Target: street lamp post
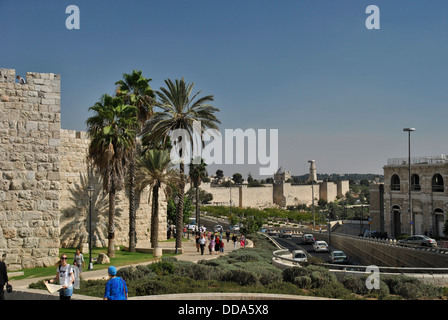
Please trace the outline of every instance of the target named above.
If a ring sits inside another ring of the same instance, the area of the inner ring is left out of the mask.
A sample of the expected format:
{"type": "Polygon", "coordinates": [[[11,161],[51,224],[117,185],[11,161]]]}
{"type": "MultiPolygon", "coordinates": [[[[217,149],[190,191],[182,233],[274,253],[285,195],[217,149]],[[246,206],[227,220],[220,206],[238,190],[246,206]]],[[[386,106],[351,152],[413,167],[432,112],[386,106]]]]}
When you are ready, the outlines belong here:
{"type": "Polygon", "coordinates": [[[410,229],[410,235],[412,236],[414,232],[413,231],[414,227],[413,214],[412,210],[411,189],[411,155],[410,138],[410,133],[416,130],[415,128],[404,128],[403,130],[404,132],[408,132],[408,171],[409,197],[409,209],[410,229]]]}
{"type": "Polygon", "coordinates": [[[93,269],[92,258],[92,196],[95,190],[92,185],[89,185],[87,189],[85,190],[88,192],[89,198],[89,265],[88,269],[91,270],[93,269]]]}
{"type": "MultiPolygon", "coordinates": [[[[177,237],[177,232],[179,232],[175,226],[175,234],[174,234],[176,239],[175,244],[175,254],[178,254],[178,250],[177,237]]],[[[176,207],[177,208],[179,201],[179,197],[177,194],[174,198],[174,200],[176,207]]],[[[177,219],[177,215],[176,216],[176,221],[177,219]]],[[[176,212],[177,213],[177,209],[176,212]]]]}
{"type": "MultiPolygon", "coordinates": [[[[314,176],[311,177],[312,187],[312,206],[313,222],[313,233],[315,230],[315,215],[314,198],[314,176]]],[[[313,163],[313,160],[310,160],[307,162],[312,163],[313,163]]]]}

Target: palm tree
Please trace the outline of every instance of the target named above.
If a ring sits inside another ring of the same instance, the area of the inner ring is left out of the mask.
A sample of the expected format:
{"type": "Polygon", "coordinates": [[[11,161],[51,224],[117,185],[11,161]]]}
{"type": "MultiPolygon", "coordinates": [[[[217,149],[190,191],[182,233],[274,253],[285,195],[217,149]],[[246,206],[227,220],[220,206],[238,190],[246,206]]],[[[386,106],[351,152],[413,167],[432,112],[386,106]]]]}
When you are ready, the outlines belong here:
{"type": "Polygon", "coordinates": [[[158,212],[159,202],[159,189],[163,188],[167,200],[172,191],[172,186],[178,184],[180,176],[177,170],[173,169],[168,150],[162,150],[152,149],[147,151],[137,159],[138,168],[136,178],[140,190],[144,189],[147,185],[151,187],[153,196],[152,201],[151,224],[151,245],[153,249],[158,247],[158,238],[159,216],[158,212]]]}
{"type": "Polygon", "coordinates": [[[206,169],[207,164],[205,163],[203,158],[201,158],[200,163],[196,163],[196,161],[191,160],[189,166],[189,176],[194,187],[195,187],[196,197],[196,217],[197,225],[199,228],[200,222],[200,213],[199,208],[200,204],[199,199],[199,187],[204,178],[208,176],[206,169]]]}
{"type": "MultiPolygon", "coordinates": [[[[166,88],[161,88],[156,93],[160,101],[156,105],[163,110],[155,112],[153,117],[147,121],[146,125],[143,131],[143,143],[151,145],[160,144],[165,145],[169,139],[170,132],[177,129],[184,129],[189,135],[192,141],[193,133],[193,121],[200,121],[201,125],[201,131],[208,129],[218,129],[217,124],[221,122],[213,114],[220,110],[207,103],[214,100],[213,96],[209,95],[196,99],[200,91],[192,95],[192,90],[195,83],[186,84],[184,78],[173,81],[169,79],[165,80],[166,88]]],[[[176,218],[176,244],[178,248],[182,247],[182,237],[183,213],[185,186],[184,163],[180,162],[180,169],[181,179],[178,190],[178,202],[176,218]]],[[[180,156],[182,156],[182,150],[180,150],[180,156]]]]}
{"type": "Polygon", "coordinates": [[[109,195],[108,255],[110,258],[115,256],[114,248],[115,226],[115,197],[117,192],[123,189],[124,183],[125,169],[128,163],[130,154],[134,147],[137,123],[136,108],[132,106],[124,104],[123,99],[119,97],[114,97],[104,94],[100,101],[90,108],[88,108],[96,113],[86,121],[87,129],[90,139],[90,143],[87,157],[92,163],[95,168],[101,175],[103,188],[109,195]]]}
{"type": "MultiPolygon", "coordinates": [[[[142,71],[132,70],[134,71],[130,74],[123,73],[123,80],[120,80],[115,83],[117,86],[116,95],[123,98],[124,102],[137,108],[137,117],[139,125],[138,135],[146,121],[152,116],[154,103],[155,99],[155,95],[149,84],[152,79],[146,78],[142,76],[142,71]]],[[[137,142],[136,140],[134,149],[130,156],[129,173],[129,252],[136,252],[136,232],[135,227],[136,215],[135,192],[135,156],[137,152],[137,142]]]]}

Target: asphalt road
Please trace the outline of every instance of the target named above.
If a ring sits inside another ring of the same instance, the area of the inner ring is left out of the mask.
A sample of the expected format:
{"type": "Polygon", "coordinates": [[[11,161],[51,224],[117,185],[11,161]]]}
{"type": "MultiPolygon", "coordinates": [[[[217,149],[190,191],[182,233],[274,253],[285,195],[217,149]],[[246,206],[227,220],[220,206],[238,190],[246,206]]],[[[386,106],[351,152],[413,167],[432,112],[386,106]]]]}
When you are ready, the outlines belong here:
{"type": "MultiPolygon", "coordinates": [[[[301,240],[301,236],[293,235],[292,238],[281,238],[276,235],[272,236],[279,244],[287,249],[291,252],[294,250],[303,250],[312,256],[320,259],[326,263],[330,263],[329,252],[315,252],[312,244],[302,244],[301,240]]],[[[353,257],[348,257],[348,261],[343,264],[351,265],[359,265],[353,257]]],[[[337,248],[329,246],[330,251],[335,250],[340,250],[337,248]]]]}

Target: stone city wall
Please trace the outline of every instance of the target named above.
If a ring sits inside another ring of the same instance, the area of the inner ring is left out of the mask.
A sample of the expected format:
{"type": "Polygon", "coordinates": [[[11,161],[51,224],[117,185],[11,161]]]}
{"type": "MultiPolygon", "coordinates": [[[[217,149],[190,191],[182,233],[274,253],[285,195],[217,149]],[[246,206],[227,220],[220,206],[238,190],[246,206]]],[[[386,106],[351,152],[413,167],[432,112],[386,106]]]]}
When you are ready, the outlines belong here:
{"type": "Polygon", "coordinates": [[[59,180],[60,158],[60,76],[56,74],[28,72],[26,76],[27,84],[22,85],[15,82],[15,70],[7,69],[0,69],[0,193],[0,252],[6,255],[5,261],[9,270],[38,266],[51,266],[57,260],[59,244],[59,199],[61,188],[59,180]]]}
{"type": "MultiPolygon", "coordinates": [[[[92,168],[88,165],[86,158],[89,142],[86,132],[78,132],[71,130],[61,130],[61,194],[60,205],[61,213],[60,224],[61,230],[60,235],[62,247],[76,247],[88,242],[89,222],[89,198],[86,190],[89,185],[93,186],[95,190],[92,199],[92,245],[99,247],[107,246],[108,205],[108,194],[103,193],[101,179],[92,172],[92,168]]],[[[136,219],[137,246],[149,246],[151,214],[150,188],[146,187],[141,194],[136,193],[136,200],[137,206],[136,219]]],[[[116,245],[129,245],[129,204],[128,189],[119,192],[116,197],[115,235],[116,245]]],[[[165,240],[167,223],[166,214],[166,202],[162,191],[159,196],[159,240],[165,240]]]]}
{"type": "Polygon", "coordinates": [[[333,182],[328,182],[316,183],[314,186],[310,185],[293,185],[290,183],[281,181],[274,184],[267,184],[263,187],[248,187],[244,185],[240,187],[218,187],[213,186],[209,183],[202,183],[200,188],[213,195],[213,199],[212,204],[228,206],[231,197],[233,206],[252,207],[258,208],[295,206],[302,204],[311,205],[313,190],[316,203],[320,199],[324,199],[330,202],[335,201],[338,194],[344,192],[348,185],[348,180],[346,184],[337,184],[333,182]],[[239,192],[239,188],[241,188],[242,199],[240,201],[239,192]]]}
{"type": "MultiPolygon", "coordinates": [[[[94,175],[87,164],[86,159],[89,141],[85,132],[78,132],[71,130],[61,130],[60,115],[60,75],[51,73],[40,73],[28,72],[26,76],[27,84],[16,83],[15,69],[0,69],[0,256],[6,254],[5,260],[9,270],[53,265],[59,260],[59,247],[77,247],[88,242],[88,225],[89,201],[85,188],[92,183],[96,191],[93,196],[92,225],[94,246],[107,246],[108,196],[102,193],[100,178],[94,175]]],[[[137,236],[137,246],[149,246],[151,202],[149,187],[137,196],[136,230],[137,236]]],[[[125,190],[117,194],[116,213],[116,245],[128,245],[129,234],[129,201],[125,190]]],[[[166,202],[161,191],[159,206],[160,217],[159,234],[160,241],[166,239],[166,202]]]]}

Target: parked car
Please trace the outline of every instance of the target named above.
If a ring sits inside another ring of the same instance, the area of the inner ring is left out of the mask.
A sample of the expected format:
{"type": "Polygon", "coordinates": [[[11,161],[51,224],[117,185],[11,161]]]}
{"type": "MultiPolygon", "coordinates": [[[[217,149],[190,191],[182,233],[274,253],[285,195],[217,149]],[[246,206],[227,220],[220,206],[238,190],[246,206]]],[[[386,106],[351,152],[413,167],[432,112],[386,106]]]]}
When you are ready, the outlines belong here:
{"type": "Polygon", "coordinates": [[[271,235],[276,235],[277,233],[277,231],[275,229],[271,228],[267,229],[267,231],[268,235],[273,236],[271,235]]]}
{"type": "Polygon", "coordinates": [[[343,251],[335,250],[330,253],[330,262],[333,263],[342,263],[346,261],[347,260],[347,256],[346,255],[343,251]]]}
{"type": "Polygon", "coordinates": [[[232,225],[232,230],[235,231],[239,231],[240,230],[240,226],[238,225],[234,225],[233,227],[232,225]]]}
{"type": "Polygon", "coordinates": [[[411,236],[406,239],[402,240],[399,241],[399,243],[410,245],[422,246],[426,246],[437,247],[437,244],[436,240],[424,235],[413,235],[415,236],[411,236]]]}
{"type": "Polygon", "coordinates": [[[213,229],[214,231],[219,233],[222,232],[223,232],[223,226],[221,225],[215,225],[213,229]]]}
{"type": "Polygon", "coordinates": [[[311,244],[315,242],[315,239],[313,235],[311,234],[303,234],[302,240],[302,244],[308,244],[312,243],[311,244]]]}
{"type": "Polygon", "coordinates": [[[327,252],[329,251],[328,244],[324,241],[315,241],[313,245],[313,248],[315,252],[327,252]]]}
{"type": "Polygon", "coordinates": [[[293,260],[300,262],[307,262],[307,256],[305,252],[306,251],[300,250],[296,250],[292,251],[292,256],[293,260]]]}
{"type": "Polygon", "coordinates": [[[279,237],[284,238],[292,238],[292,231],[287,229],[282,229],[284,230],[281,230],[279,237]]]}

